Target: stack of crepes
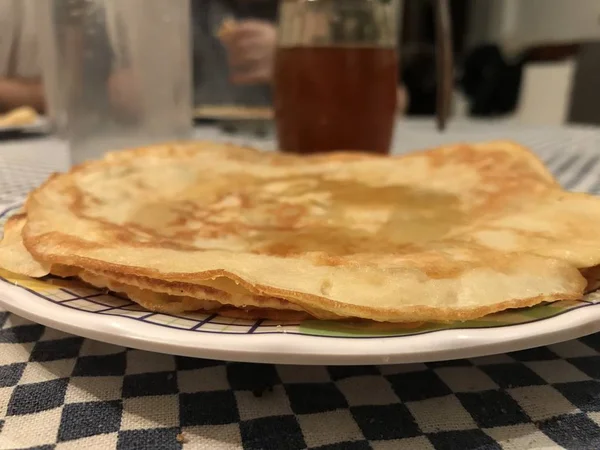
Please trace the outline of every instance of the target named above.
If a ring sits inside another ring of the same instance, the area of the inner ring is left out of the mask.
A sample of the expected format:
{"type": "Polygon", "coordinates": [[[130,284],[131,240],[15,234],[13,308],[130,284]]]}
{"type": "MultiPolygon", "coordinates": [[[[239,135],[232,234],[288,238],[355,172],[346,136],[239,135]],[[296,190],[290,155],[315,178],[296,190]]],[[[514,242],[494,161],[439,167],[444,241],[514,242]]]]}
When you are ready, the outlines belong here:
{"type": "Polygon", "coordinates": [[[55,174],[30,194],[22,211],[8,221],[0,250],[0,268],[29,277],[78,277],[85,282],[123,294],[149,310],[171,313],[206,311],[234,317],[297,320],[307,317],[322,319],[364,319],[385,322],[451,321],[472,319],[510,308],[521,308],[552,301],[581,299],[594,286],[600,260],[600,199],[586,194],[564,192],[540,160],[526,149],[510,141],[454,145],[393,157],[346,152],[309,156],[296,156],[208,142],[188,142],[108,153],[102,160],[87,162],[63,174],[55,174]]]}

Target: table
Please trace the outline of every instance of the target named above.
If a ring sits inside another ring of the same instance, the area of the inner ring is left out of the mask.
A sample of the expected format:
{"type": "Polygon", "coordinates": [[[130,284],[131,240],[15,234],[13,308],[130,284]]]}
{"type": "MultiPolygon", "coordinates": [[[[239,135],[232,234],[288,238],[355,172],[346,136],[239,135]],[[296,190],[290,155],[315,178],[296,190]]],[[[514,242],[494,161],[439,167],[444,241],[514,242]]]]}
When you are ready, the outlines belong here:
{"type": "MultiPolygon", "coordinates": [[[[321,367],[278,366],[220,362],[149,353],[87,340],[44,327],[0,310],[0,449],[30,448],[51,449],[274,449],[413,449],[600,449],[600,335],[530,350],[474,359],[394,366],[321,367]]],[[[434,146],[442,142],[510,138],[532,147],[570,190],[600,192],[600,130],[592,128],[522,128],[505,124],[455,122],[444,136],[436,133],[430,123],[414,121],[399,125],[395,151],[434,146]]],[[[0,144],[0,206],[13,202],[46,178],[49,172],[65,169],[69,157],[62,142],[49,138],[0,144]]],[[[227,139],[272,148],[274,142],[241,136],[227,137],[214,128],[198,129],[198,138],[227,139]]]]}

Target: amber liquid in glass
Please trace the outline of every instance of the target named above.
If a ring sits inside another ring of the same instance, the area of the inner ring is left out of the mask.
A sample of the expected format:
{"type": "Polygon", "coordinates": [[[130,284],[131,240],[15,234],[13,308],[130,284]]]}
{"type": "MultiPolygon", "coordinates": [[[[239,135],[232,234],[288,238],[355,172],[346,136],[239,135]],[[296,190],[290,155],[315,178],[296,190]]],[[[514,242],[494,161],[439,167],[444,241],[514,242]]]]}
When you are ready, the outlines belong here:
{"type": "Polygon", "coordinates": [[[387,153],[390,147],[396,115],[398,72],[398,56],[394,48],[369,47],[332,46],[328,47],[284,47],[277,50],[275,66],[274,94],[277,130],[280,150],[298,153],[317,153],[330,151],[351,150],[381,153],[387,153]]]}

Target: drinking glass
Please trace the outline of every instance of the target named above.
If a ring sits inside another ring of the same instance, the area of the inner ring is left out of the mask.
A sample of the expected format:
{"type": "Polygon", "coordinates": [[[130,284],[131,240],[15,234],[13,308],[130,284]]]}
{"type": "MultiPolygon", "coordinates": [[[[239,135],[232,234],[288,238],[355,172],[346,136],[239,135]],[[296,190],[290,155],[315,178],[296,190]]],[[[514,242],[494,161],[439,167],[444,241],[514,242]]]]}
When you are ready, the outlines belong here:
{"type": "MultiPolygon", "coordinates": [[[[399,28],[403,4],[401,0],[282,0],[280,7],[277,46],[274,69],[274,99],[279,150],[291,152],[321,152],[343,150],[355,150],[382,153],[389,152],[397,116],[397,90],[399,82],[399,28]]],[[[441,78],[438,107],[438,124],[443,127],[447,113],[450,94],[448,83],[452,66],[448,11],[446,0],[437,0],[438,46],[441,78]]]]}
{"type": "Polygon", "coordinates": [[[192,96],[190,14],[190,0],[45,0],[37,7],[44,83],[50,120],[57,134],[65,138],[70,146],[72,164],[100,156],[108,150],[187,138],[192,130],[192,96]]]}

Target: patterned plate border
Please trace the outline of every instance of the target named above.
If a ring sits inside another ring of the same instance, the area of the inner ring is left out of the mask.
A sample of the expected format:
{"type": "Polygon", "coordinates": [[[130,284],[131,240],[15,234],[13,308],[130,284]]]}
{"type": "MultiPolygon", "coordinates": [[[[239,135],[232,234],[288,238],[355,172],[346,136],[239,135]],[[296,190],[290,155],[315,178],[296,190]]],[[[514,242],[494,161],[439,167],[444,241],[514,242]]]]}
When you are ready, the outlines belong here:
{"type": "MultiPolygon", "coordinates": [[[[75,280],[66,280],[50,276],[37,280],[13,274],[0,270],[0,280],[15,286],[49,302],[75,310],[98,315],[122,317],[149,324],[172,329],[215,334],[287,334],[322,337],[363,339],[414,336],[450,330],[470,330],[508,327],[538,322],[586,307],[600,307],[600,295],[592,294],[584,300],[573,302],[559,302],[518,310],[511,310],[485,317],[479,320],[446,324],[430,324],[424,323],[411,325],[383,324],[368,322],[344,322],[309,320],[300,323],[280,322],[265,320],[247,320],[226,318],[215,314],[206,314],[196,313],[177,315],[150,312],[135,303],[116,294],[90,287],[75,280]]],[[[21,203],[9,207],[0,213],[0,227],[19,208],[21,203]]]]}

